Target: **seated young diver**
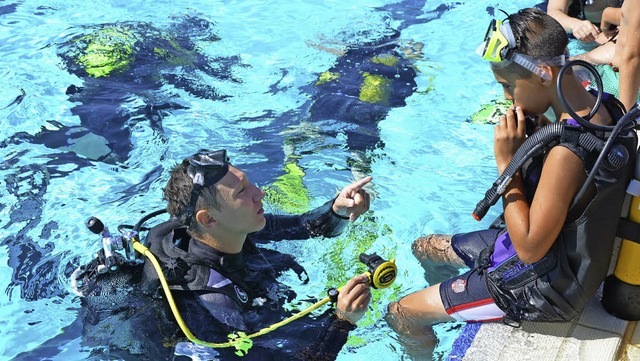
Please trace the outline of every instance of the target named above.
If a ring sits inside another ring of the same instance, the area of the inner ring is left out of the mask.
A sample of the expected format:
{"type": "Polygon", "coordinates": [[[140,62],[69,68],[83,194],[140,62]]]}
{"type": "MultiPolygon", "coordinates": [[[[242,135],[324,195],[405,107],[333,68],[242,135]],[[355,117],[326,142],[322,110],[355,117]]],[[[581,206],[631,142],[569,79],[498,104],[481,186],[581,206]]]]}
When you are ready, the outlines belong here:
{"type": "MultiPolygon", "coordinates": [[[[262,243],[287,239],[305,239],[318,236],[331,237],[340,234],[344,227],[369,209],[370,196],[362,187],[372,180],[369,176],[345,187],[337,197],[318,208],[302,215],[265,215],[262,206],[263,191],[251,183],[244,172],[228,163],[225,149],[213,152],[201,150],[174,168],[164,191],[170,219],[152,228],[147,235],[148,248],[157,259],[182,317],[188,328],[199,340],[216,343],[225,343],[233,332],[252,333],[279,322],[294,312],[283,307],[296,296],[291,289],[276,279],[287,270],[294,270],[302,280],[305,271],[288,255],[257,246],[256,242],[262,243]]],[[[243,359],[282,360],[335,359],[357,322],[365,313],[371,298],[368,275],[357,275],[347,282],[337,295],[335,311],[330,310],[318,317],[303,317],[290,324],[253,339],[253,346],[243,359]]],[[[138,274],[130,279],[110,283],[141,281],[128,295],[126,316],[115,319],[110,327],[103,323],[116,312],[105,312],[104,298],[99,294],[110,294],[108,282],[90,281],[98,266],[105,263],[104,259],[92,261],[93,266],[84,267],[75,278],[83,281],[79,290],[82,294],[86,320],[92,329],[84,337],[132,351],[134,342],[112,345],[114,337],[100,337],[99,332],[108,328],[123,329],[133,318],[138,323],[136,332],[161,343],[175,344],[182,336],[170,313],[162,307],[160,281],[152,263],[146,260],[143,273],[137,266],[138,274]]],[[[166,357],[172,349],[146,342],[135,344],[135,351],[148,357],[166,357]]],[[[223,359],[236,358],[232,347],[215,349],[223,359]]]]}
{"type": "Polygon", "coordinates": [[[568,321],[579,315],[589,300],[593,298],[607,273],[625,190],[630,179],[636,153],[637,136],[633,130],[638,111],[623,117],[624,109],[617,100],[604,94],[601,108],[596,106],[596,97],[584,88],[569,66],[562,67],[566,59],[567,35],[557,21],[538,9],[523,9],[501,21],[492,21],[486,36],[482,56],[489,61],[496,80],[502,85],[505,97],[514,103],[494,130],[494,153],[500,177],[473,214],[481,219],[490,205],[503,196],[503,223],[489,229],[449,236],[435,234],[419,238],[412,244],[412,250],[431,278],[429,287],[410,294],[389,305],[388,324],[403,337],[409,351],[431,349],[435,340],[431,327],[433,322],[460,321],[500,321],[518,323],[522,320],[541,321],[568,321]],[[540,117],[527,139],[527,119],[544,113],[551,106],[559,122],[549,124],[540,117]],[[603,144],[611,146],[609,155],[627,154],[628,158],[616,165],[598,160],[603,144]],[[447,265],[450,273],[433,274],[433,269],[447,265]],[[560,76],[561,92],[555,87],[560,76]],[[468,271],[460,275],[458,271],[468,267],[468,271]]]}

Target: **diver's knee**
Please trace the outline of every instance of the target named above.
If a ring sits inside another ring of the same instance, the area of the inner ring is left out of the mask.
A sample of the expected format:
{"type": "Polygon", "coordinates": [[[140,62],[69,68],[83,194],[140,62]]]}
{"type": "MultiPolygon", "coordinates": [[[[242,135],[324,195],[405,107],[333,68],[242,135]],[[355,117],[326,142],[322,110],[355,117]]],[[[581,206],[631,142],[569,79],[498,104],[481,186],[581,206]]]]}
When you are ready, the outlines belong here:
{"type": "Polygon", "coordinates": [[[410,340],[414,341],[419,340],[432,339],[434,336],[431,326],[433,320],[421,313],[409,307],[402,306],[402,298],[400,301],[389,304],[385,319],[389,326],[393,330],[406,341],[410,340]]]}
{"type": "Polygon", "coordinates": [[[452,235],[436,234],[431,234],[426,236],[420,237],[415,240],[412,245],[412,251],[415,257],[422,263],[429,262],[437,264],[450,264],[457,267],[464,267],[465,265],[464,261],[457,255],[452,246],[452,235]]]}
{"type": "Polygon", "coordinates": [[[395,332],[399,333],[403,333],[403,330],[399,327],[401,323],[400,321],[402,317],[401,312],[401,306],[399,302],[393,302],[388,305],[387,314],[385,315],[385,319],[388,324],[395,332]]]}

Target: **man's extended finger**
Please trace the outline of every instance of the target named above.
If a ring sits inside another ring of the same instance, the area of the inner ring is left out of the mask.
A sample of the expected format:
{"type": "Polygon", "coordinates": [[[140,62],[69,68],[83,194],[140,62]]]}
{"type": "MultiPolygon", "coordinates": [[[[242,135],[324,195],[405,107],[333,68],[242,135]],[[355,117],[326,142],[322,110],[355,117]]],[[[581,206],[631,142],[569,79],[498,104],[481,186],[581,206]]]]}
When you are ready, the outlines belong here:
{"type": "Polygon", "coordinates": [[[360,190],[361,188],[372,180],[372,176],[368,176],[358,181],[356,181],[346,186],[343,192],[346,191],[350,194],[355,191],[356,192],[360,190]]]}

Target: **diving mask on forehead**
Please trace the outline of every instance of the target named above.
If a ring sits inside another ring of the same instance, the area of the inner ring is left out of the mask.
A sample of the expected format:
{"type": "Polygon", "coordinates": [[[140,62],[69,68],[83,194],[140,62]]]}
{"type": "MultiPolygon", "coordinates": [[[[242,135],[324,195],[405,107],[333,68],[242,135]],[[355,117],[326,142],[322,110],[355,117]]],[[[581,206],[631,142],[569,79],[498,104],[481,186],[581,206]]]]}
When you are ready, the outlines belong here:
{"type": "Polygon", "coordinates": [[[485,36],[484,41],[476,52],[485,60],[495,63],[506,62],[514,62],[535,74],[546,80],[551,80],[551,76],[542,70],[538,65],[560,66],[564,65],[569,56],[567,49],[564,54],[550,58],[544,59],[536,58],[516,52],[516,41],[510,25],[500,20],[493,19],[490,24],[485,36]]]}
{"type": "Polygon", "coordinates": [[[188,158],[187,157],[188,163],[186,170],[187,175],[193,180],[194,185],[199,185],[203,187],[207,187],[212,185],[219,181],[228,172],[228,158],[226,154],[226,150],[211,151],[205,149],[201,149],[195,154],[188,158]]]}
{"type": "Polygon", "coordinates": [[[184,212],[186,222],[189,223],[194,214],[197,201],[201,189],[212,186],[223,178],[227,174],[229,165],[229,159],[226,154],[226,150],[211,151],[205,149],[201,149],[195,154],[184,160],[187,162],[185,173],[193,180],[193,186],[189,203],[184,212]]]}

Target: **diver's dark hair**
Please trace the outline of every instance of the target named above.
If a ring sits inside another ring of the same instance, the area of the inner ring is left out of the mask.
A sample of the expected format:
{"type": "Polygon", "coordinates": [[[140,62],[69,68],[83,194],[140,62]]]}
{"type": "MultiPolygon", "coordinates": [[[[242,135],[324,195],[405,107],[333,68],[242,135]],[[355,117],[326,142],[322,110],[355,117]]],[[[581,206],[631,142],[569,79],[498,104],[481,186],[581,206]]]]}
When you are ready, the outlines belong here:
{"type": "Polygon", "coordinates": [[[516,13],[508,16],[508,23],[511,27],[515,38],[517,51],[522,54],[538,58],[549,58],[561,55],[565,52],[568,44],[568,37],[565,31],[558,21],[541,10],[536,8],[526,8],[520,10],[516,13]]]}
{"type": "Polygon", "coordinates": [[[204,187],[200,190],[193,217],[189,220],[185,219],[185,211],[190,202],[193,185],[193,181],[187,174],[186,169],[189,163],[188,159],[184,159],[181,164],[176,164],[171,171],[170,177],[163,191],[163,197],[167,202],[167,210],[170,215],[179,219],[184,222],[188,222],[187,226],[192,235],[196,236],[201,233],[199,229],[197,221],[195,219],[195,214],[198,210],[212,208],[220,210],[220,204],[217,198],[217,192],[214,186],[208,187],[204,187]]]}

